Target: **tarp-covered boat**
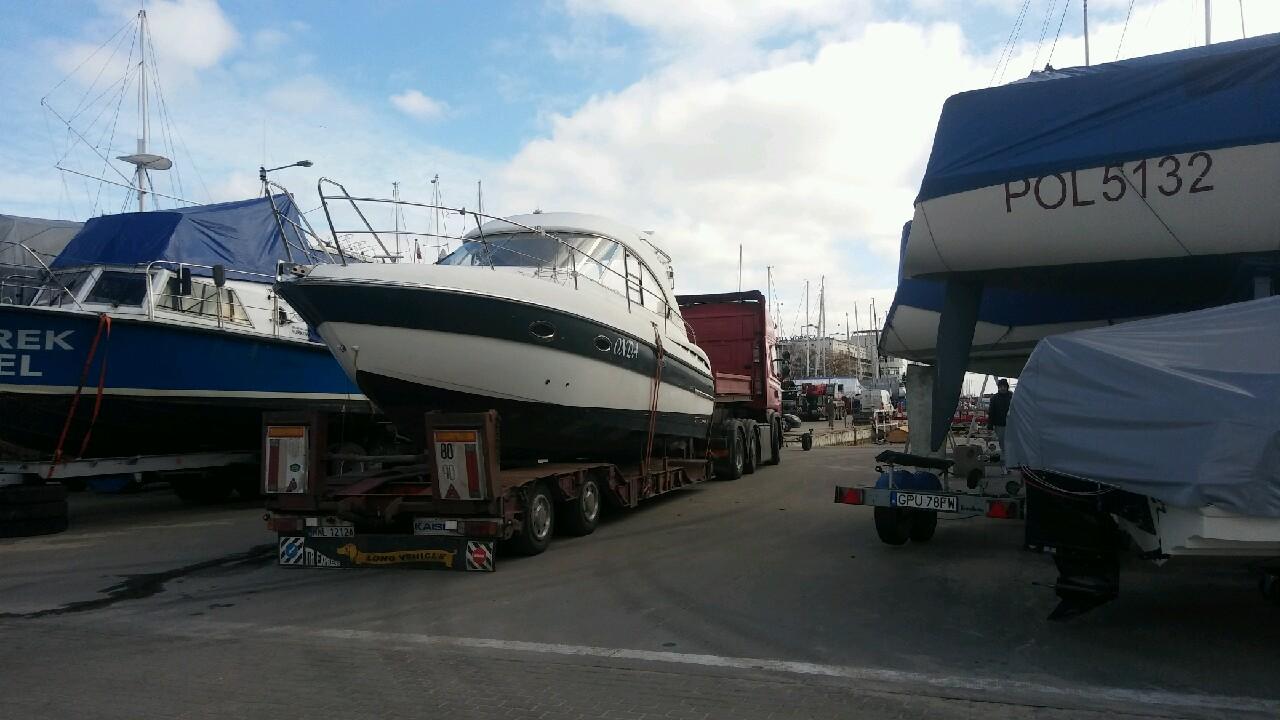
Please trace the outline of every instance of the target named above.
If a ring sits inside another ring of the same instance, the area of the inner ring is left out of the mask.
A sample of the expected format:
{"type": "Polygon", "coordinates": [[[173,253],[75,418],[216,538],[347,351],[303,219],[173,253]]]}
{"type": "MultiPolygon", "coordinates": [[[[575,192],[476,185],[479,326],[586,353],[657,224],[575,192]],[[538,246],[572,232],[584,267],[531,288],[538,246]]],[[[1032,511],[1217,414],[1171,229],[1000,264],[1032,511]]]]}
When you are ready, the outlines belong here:
{"type": "Polygon", "coordinates": [[[1280,35],[1276,34],[1093,66],[1038,73],[1012,84],[958,94],[945,102],[901,263],[904,276],[1276,250],[1275,230],[1280,224],[1280,174],[1274,170],[1280,163],[1280,35]]]}
{"type": "Polygon", "coordinates": [[[296,227],[298,212],[289,196],[256,199],[162,211],[101,216],[91,219],[60,253],[28,305],[0,305],[0,441],[46,453],[56,450],[60,441],[67,454],[122,455],[256,448],[259,438],[262,411],[270,409],[371,409],[368,403],[295,311],[272,292],[278,263],[316,255],[283,235],[274,210],[296,227]],[[214,280],[216,266],[226,281],[214,280]]]}

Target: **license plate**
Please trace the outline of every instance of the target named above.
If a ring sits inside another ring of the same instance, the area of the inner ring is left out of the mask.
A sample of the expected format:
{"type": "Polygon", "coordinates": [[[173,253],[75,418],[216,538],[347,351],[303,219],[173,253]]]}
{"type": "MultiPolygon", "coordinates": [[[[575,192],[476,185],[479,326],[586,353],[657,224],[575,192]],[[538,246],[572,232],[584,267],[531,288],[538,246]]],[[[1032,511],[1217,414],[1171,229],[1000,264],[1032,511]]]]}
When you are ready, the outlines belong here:
{"type": "Polygon", "coordinates": [[[415,517],[413,523],[413,530],[415,535],[461,535],[457,520],[450,520],[435,518],[415,517]]]}
{"type": "Polygon", "coordinates": [[[355,533],[354,526],[346,525],[348,526],[321,526],[308,528],[308,534],[313,537],[354,537],[355,533]]]}
{"type": "Polygon", "coordinates": [[[905,492],[894,492],[892,498],[892,504],[897,507],[948,512],[958,512],[957,498],[953,496],[905,492]]]}

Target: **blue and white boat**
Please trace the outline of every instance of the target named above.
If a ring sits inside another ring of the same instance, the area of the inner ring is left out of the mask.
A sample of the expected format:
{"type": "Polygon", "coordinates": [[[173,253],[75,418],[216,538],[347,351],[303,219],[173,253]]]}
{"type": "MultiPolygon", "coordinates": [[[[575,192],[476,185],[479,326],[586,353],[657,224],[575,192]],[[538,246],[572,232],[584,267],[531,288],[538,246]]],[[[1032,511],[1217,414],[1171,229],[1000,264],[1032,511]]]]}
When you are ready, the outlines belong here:
{"type": "Polygon", "coordinates": [[[1280,33],[1105,64],[1040,72],[1011,84],[957,94],[944,105],[911,221],[903,234],[898,290],[881,339],[882,352],[935,366],[933,444],[939,447],[967,370],[1017,375],[1041,337],[1164,314],[1192,311],[1274,294],[1280,275],[1276,231],[1280,224],[1280,121],[1280,33]]]}
{"type": "Polygon", "coordinates": [[[252,450],[258,442],[262,411],[285,409],[370,410],[370,405],[303,320],[272,289],[281,262],[315,262],[314,250],[285,241],[286,222],[297,228],[298,212],[288,194],[170,210],[101,216],[90,219],[52,263],[29,305],[0,304],[0,441],[47,453],[62,443],[67,454],[112,456],[204,450],[252,450]]]}

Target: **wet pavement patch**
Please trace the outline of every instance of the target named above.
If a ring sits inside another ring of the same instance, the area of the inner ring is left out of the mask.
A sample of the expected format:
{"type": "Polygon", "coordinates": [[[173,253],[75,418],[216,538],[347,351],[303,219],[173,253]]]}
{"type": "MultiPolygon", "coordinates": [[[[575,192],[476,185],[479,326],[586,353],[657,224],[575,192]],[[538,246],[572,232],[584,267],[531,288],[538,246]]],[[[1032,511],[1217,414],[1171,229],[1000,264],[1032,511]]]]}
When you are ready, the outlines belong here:
{"type": "Polygon", "coordinates": [[[93,611],[108,607],[122,601],[148,598],[162,592],[168,582],[199,572],[215,568],[260,565],[273,560],[277,549],[274,544],[262,544],[245,551],[160,572],[121,576],[123,581],[99,591],[104,596],[88,600],[71,602],[59,607],[24,613],[0,613],[0,619],[32,619],[93,611]]]}

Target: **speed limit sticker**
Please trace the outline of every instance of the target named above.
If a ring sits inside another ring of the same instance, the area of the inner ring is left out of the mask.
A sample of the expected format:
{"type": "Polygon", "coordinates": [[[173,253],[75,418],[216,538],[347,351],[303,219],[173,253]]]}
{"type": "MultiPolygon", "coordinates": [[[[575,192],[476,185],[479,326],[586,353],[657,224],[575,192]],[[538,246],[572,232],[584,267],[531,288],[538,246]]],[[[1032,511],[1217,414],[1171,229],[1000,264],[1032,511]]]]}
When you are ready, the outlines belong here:
{"type": "Polygon", "coordinates": [[[434,457],[440,495],[442,499],[484,500],[484,483],[479,431],[470,430],[438,430],[433,433],[434,457]]]}

